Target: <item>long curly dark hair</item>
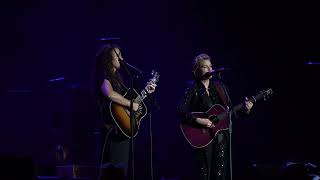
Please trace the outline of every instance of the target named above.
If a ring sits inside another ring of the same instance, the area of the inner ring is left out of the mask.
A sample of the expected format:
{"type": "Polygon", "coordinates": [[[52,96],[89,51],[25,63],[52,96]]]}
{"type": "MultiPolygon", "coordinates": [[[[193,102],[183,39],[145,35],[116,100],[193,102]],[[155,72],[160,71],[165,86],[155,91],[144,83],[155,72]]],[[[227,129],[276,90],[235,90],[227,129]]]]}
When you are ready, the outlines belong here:
{"type": "MultiPolygon", "coordinates": [[[[114,72],[113,70],[112,72],[112,51],[116,48],[121,50],[119,46],[115,44],[107,44],[103,46],[102,46],[96,55],[96,76],[98,81],[101,81],[102,79],[100,78],[104,77],[102,78],[108,77],[109,80],[113,86],[117,86],[121,84],[123,82],[122,79],[122,78],[118,71],[114,72]]],[[[101,82],[97,82],[100,84],[97,85],[101,85],[101,82]]]]}

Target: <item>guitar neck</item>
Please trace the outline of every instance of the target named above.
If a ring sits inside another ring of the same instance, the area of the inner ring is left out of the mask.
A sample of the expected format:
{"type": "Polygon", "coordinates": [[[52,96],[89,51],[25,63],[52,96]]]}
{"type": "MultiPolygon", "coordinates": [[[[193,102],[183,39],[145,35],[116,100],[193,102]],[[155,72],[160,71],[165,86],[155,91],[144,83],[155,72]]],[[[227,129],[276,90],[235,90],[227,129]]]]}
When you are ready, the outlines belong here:
{"type": "MultiPolygon", "coordinates": [[[[140,94],[136,97],[134,101],[135,101],[135,102],[140,104],[149,94],[146,90],[147,86],[146,85],[145,89],[142,90],[140,94]]],[[[153,77],[153,78],[149,80],[148,84],[151,83],[156,84],[159,80],[159,73],[158,73],[154,71],[152,71],[153,77]]]]}
{"type": "Polygon", "coordinates": [[[148,96],[148,94],[145,89],[143,90],[142,90],[140,94],[136,97],[134,101],[139,104],[140,103],[148,96]]]}
{"type": "MultiPolygon", "coordinates": [[[[253,103],[255,103],[260,100],[264,98],[263,94],[259,93],[261,94],[255,95],[257,96],[253,96],[247,100],[251,101],[253,103]]],[[[244,108],[244,104],[242,103],[239,104],[233,107],[234,112],[235,111],[238,111],[244,108]]]]}

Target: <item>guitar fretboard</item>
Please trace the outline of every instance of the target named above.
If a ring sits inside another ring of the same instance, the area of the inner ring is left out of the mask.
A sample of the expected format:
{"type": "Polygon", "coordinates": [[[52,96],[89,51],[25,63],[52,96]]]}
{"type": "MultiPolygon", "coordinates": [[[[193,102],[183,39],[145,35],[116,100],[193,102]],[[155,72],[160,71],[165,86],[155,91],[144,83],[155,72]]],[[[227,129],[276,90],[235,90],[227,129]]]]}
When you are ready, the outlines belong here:
{"type": "Polygon", "coordinates": [[[148,93],[144,90],[142,90],[140,94],[136,97],[135,101],[136,103],[140,103],[147,97],[148,93]]]}
{"type": "MultiPolygon", "coordinates": [[[[260,93],[261,94],[259,94],[255,96],[251,96],[253,97],[249,98],[249,101],[252,101],[250,102],[255,103],[260,100],[264,98],[264,95],[260,93]]],[[[241,103],[237,105],[233,108],[234,111],[238,111],[242,109],[243,109],[244,105],[245,104],[241,103]]]]}

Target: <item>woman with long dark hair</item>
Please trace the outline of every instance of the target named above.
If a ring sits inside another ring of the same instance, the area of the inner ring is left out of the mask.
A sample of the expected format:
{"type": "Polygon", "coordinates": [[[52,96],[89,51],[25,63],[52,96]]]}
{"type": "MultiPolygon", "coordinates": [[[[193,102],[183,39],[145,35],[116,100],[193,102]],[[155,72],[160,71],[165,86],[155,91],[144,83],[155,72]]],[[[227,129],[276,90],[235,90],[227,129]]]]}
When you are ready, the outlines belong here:
{"type": "MultiPolygon", "coordinates": [[[[116,45],[107,44],[102,47],[98,52],[96,56],[96,76],[97,96],[97,100],[100,111],[100,118],[101,118],[106,130],[103,146],[102,156],[101,159],[101,163],[110,163],[123,169],[123,174],[126,174],[128,165],[129,157],[129,139],[123,135],[112,119],[112,116],[109,110],[109,106],[111,101],[129,109],[130,105],[130,100],[125,98],[123,95],[128,89],[125,85],[122,77],[119,72],[123,59],[120,47],[116,45]]],[[[156,85],[152,83],[147,85],[146,90],[150,93],[154,92],[156,85]]],[[[133,102],[133,111],[137,111],[139,107],[139,103],[133,102]]]]}

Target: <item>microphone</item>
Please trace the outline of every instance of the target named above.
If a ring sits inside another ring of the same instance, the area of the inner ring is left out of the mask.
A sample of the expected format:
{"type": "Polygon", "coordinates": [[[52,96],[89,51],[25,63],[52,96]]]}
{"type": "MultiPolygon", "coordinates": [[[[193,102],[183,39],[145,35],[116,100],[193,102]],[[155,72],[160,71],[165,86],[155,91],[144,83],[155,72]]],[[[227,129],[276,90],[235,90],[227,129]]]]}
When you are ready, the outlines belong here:
{"type": "Polygon", "coordinates": [[[223,68],[215,69],[214,69],[208,72],[208,73],[212,75],[223,72],[229,70],[229,68],[227,68],[221,67],[223,68]]]}
{"type": "Polygon", "coordinates": [[[116,41],[121,39],[117,37],[109,37],[107,38],[99,38],[99,41],[106,42],[111,42],[116,41]]]}
{"type": "Polygon", "coordinates": [[[144,72],[134,66],[130,64],[123,60],[119,60],[120,64],[124,66],[125,67],[129,67],[134,70],[140,74],[144,74],[142,73],[144,72]]]}
{"type": "Polygon", "coordinates": [[[208,77],[218,75],[220,75],[220,73],[227,71],[231,70],[229,69],[231,68],[227,68],[221,67],[223,68],[215,69],[214,69],[208,72],[203,75],[204,77],[208,77]]]}

